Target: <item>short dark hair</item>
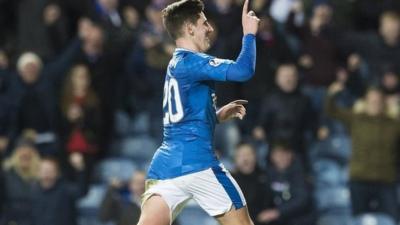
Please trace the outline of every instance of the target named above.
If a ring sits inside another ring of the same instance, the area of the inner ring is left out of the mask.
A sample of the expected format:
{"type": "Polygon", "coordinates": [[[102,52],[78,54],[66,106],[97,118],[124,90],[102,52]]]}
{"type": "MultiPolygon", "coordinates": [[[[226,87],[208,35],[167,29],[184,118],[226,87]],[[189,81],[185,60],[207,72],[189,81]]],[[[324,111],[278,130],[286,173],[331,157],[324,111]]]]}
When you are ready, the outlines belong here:
{"type": "Polygon", "coordinates": [[[163,22],[165,27],[172,39],[176,40],[176,39],[182,35],[181,30],[182,26],[185,22],[189,22],[194,24],[200,18],[200,14],[204,9],[204,3],[200,0],[182,0],[177,2],[176,2],[169,5],[162,11],[163,15],[163,22]]]}
{"type": "Polygon", "coordinates": [[[44,156],[43,158],[42,156],[41,162],[49,162],[53,164],[58,172],[60,172],[60,163],[58,159],[56,157],[52,156],[44,156]]]}
{"type": "Polygon", "coordinates": [[[292,143],[288,140],[284,139],[275,139],[277,140],[273,140],[271,146],[271,152],[277,150],[282,150],[288,152],[293,152],[293,147],[292,143]]]}

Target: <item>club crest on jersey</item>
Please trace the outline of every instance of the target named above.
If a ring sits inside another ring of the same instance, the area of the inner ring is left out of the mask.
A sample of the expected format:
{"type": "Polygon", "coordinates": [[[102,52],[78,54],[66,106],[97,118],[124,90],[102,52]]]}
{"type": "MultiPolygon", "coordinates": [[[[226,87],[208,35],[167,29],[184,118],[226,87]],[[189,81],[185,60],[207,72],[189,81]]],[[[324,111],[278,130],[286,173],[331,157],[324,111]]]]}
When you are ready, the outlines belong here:
{"type": "Polygon", "coordinates": [[[214,58],[210,60],[209,63],[210,65],[216,67],[220,65],[222,63],[223,63],[224,60],[222,59],[214,58]]]}

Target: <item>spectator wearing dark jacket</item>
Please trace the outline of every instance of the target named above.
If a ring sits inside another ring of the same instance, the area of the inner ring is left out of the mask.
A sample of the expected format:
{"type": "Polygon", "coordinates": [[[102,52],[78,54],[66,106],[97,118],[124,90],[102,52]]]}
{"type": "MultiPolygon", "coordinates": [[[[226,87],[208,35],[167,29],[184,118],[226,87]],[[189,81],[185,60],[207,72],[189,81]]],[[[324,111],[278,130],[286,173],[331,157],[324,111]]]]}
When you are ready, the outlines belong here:
{"type": "Polygon", "coordinates": [[[80,32],[84,38],[78,58],[77,62],[85,65],[89,68],[93,89],[98,97],[101,101],[100,108],[102,125],[99,130],[99,137],[102,142],[98,144],[104,149],[108,149],[109,141],[113,130],[114,112],[119,102],[117,95],[118,90],[121,84],[121,77],[123,73],[124,66],[124,62],[123,58],[125,53],[125,48],[118,43],[112,42],[107,42],[105,30],[99,25],[88,19],[84,19],[80,21],[79,28],[80,32]]]}
{"type": "MultiPolygon", "coordinates": [[[[111,179],[109,188],[101,204],[100,209],[100,219],[105,222],[111,221],[118,225],[127,225],[136,224],[139,220],[141,209],[141,197],[145,190],[145,180],[146,176],[145,172],[141,171],[136,171],[132,176],[128,184],[125,184],[120,181],[116,179],[111,179]]],[[[179,223],[175,220],[172,225],[176,225],[179,223]]]]}
{"type": "Polygon", "coordinates": [[[344,88],[342,83],[334,82],[329,89],[327,98],[325,104],[325,110],[328,115],[343,122],[349,130],[350,135],[352,139],[352,152],[350,162],[350,185],[353,213],[357,215],[374,211],[384,213],[395,218],[397,217],[396,186],[396,182],[398,174],[398,143],[400,136],[400,124],[398,120],[394,119],[387,115],[384,109],[384,94],[378,89],[373,88],[368,90],[362,102],[361,106],[355,111],[337,106],[335,100],[336,95],[344,88]],[[370,204],[375,201],[379,204],[370,204]]]}
{"type": "Polygon", "coordinates": [[[266,136],[267,141],[271,143],[274,140],[288,140],[292,145],[296,147],[295,151],[299,152],[301,157],[305,158],[304,152],[305,146],[304,134],[312,128],[313,120],[313,114],[310,105],[309,99],[298,90],[298,76],[296,67],[291,64],[283,64],[279,66],[276,75],[276,83],[278,88],[267,96],[261,106],[261,111],[259,115],[259,121],[254,133],[265,133],[260,136],[266,136]]]}
{"type": "Polygon", "coordinates": [[[17,19],[17,34],[18,54],[27,51],[31,51],[37,53],[42,58],[46,60],[52,58],[59,53],[60,47],[65,45],[68,40],[68,34],[66,26],[66,18],[59,5],[52,3],[51,5],[49,0],[43,0],[35,1],[30,0],[26,1],[16,1],[17,19]]]}
{"type": "Polygon", "coordinates": [[[294,17],[295,13],[291,13],[287,22],[288,24],[288,30],[299,38],[301,42],[301,47],[300,51],[299,64],[304,72],[304,83],[311,87],[327,87],[335,78],[335,72],[338,61],[338,51],[337,51],[335,38],[336,32],[333,27],[332,22],[332,8],[327,3],[322,3],[315,6],[313,10],[312,16],[306,24],[302,25],[297,24],[294,17]]]}
{"type": "Polygon", "coordinates": [[[76,169],[76,175],[75,182],[70,182],[61,178],[58,162],[52,158],[44,158],[40,163],[38,176],[39,180],[35,186],[32,193],[32,225],[39,225],[47,224],[58,225],[77,225],[77,219],[76,204],[78,199],[86,194],[87,187],[86,185],[84,172],[85,166],[82,154],[76,153],[70,156],[70,160],[72,167],[76,169]]]}
{"type": "Polygon", "coordinates": [[[243,143],[238,146],[235,153],[235,169],[232,173],[232,175],[235,179],[241,188],[246,199],[250,216],[252,218],[256,225],[261,224],[256,221],[257,215],[264,209],[273,207],[272,200],[272,192],[269,190],[267,182],[267,177],[265,173],[257,164],[257,158],[255,150],[253,146],[247,143],[243,143]]]}
{"type": "Polygon", "coordinates": [[[264,210],[258,215],[257,219],[261,224],[288,225],[300,224],[305,225],[312,224],[312,219],[311,212],[312,208],[310,194],[310,189],[305,180],[304,169],[301,161],[287,144],[283,143],[275,143],[270,153],[269,158],[270,160],[267,169],[267,174],[269,182],[269,187],[273,193],[273,199],[274,207],[264,210]]]}
{"type": "Polygon", "coordinates": [[[122,17],[119,11],[119,0],[94,0],[91,8],[93,12],[90,12],[92,19],[102,24],[109,29],[121,27],[122,25],[122,17]]]}
{"type": "Polygon", "coordinates": [[[32,224],[30,216],[32,212],[32,195],[34,184],[37,179],[37,172],[40,160],[37,152],[33,144],[27,141],[21,141],[14,150],[12,155],[3,163],[4,172],[3,176],[2,189],[3,200],[1,204],[2,208],[2,213],[0,217],[0,224],[9,224],[28,225],[32,224]]]}
{"type": "MultiPolygon", "coordinates": [[[[241,8],[237,6],[233,0],[223,1],[212,0],[206,5],[206,9],[209,14],[209,19],[212,23],[216,34],[215,41],[211,50],[214,55],[221,58],[234,58],[239,51],[241,40],[242,31],[237,24],[240,24],[239,17],[240,19],[241,8]]],[[[221,82],[216,84],[216,90],[219,102],[224,103],[240,97],[240,85],[236,83],[221,82]]]]}
{"type": "Polygon", "coordinates": [[[140,171],[136,171],[133,175],[128,185],[128,194],[124,196],[121,193],[124,188],[124,185],[121,181],[113,179],[110,181],[110,185],[108,190],[101,204],[100,209],[100,219],[105,222],[108,221],[112,221],[116,223],[116,225],[129,225],[137,223],[139,219],[141,210],[141,204],[140,202],[141,196],[144,192],[145,184],[145,173],[140,171]]]}
{"type": "Polygon", "coordinates": [[[240,97],[246,99],[251,103],[246,107],[247,111],[247,119],[242,122],[248,125],[247,128],[252,128],[257,120],[259,111],[259,107],[265,95],[272,91],[275,86],[275,78],[274,74],[277,68],[283,63],[294,61],[294,58],[284,37],[279,33],[273,20],[265,14],[260,17],[260,23],[259,30],[257,34],[257,53],[256,70],[254,76],[247,82],[240,84],[241,88],[240,97]]]}
{"type": "Polygon", "coordinates": [[[359,33],[351,32],[345,33],[343,39],[341,39],[341,48],[354,59],[355,59],[363,66],[364,70],[363,72],[366,79],[370,85],[378,85],[382,75],[388,67],[395,66],[400,64],[400,17],[396,12],[388,11],[382,14],[380,18],[379,32],[359,33]]]}
{"type": "Polygon", "coordinates": [[[0,71],[5,77],[7,85],[6,91],[4,95],[7,99],[12,99],[11,105],[13,118],[12,119],[12,126],[14,129],[12,132],[12,138],[19,136],[25,130],[32,130],[37,136],[36,142],[39,144],[39,150],[41,154],[55,154],[55,146],[57,142],[56,133],[58,124],[57,111],[57,92],[64,75],[78,52],[80,42],[77,40],[72,43],[58,59],[53,62],[44,65],[41,59],[36,54],[31,52],[22,54],[18,60],[17,67],[17,72],[0,71]]]}

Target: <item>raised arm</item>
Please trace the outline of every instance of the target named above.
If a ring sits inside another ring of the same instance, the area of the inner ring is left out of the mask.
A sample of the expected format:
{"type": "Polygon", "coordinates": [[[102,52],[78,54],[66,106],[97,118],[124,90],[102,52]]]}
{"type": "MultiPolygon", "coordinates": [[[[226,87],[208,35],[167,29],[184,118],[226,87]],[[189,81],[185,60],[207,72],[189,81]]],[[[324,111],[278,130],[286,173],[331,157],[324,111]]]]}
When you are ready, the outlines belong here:
{"type": "Polygon", "coordinates": [[[337,119],[344,123],[345,123],[346,126],[350,125],[352,118],[352,113],[350,110],[338,107],[335,102],[335,98],[336,94],[343,90],[343,84],[336,82],[335,82],[329,87],[328,92],[325,100],[324,109],[325,113],[329,116],[335,119],[337,119]]]}
{"type": "Polygon", "coordinates": [[[75,176],[75,181],[67,184],[66,190],[67,192],[66,194],[73,199],[76,200],[86,195],[88,190],[88,183],[86,180],[86,175],[87,171],[85,169],[86,166],[84,162],[83,155],[80,153],[72,153],[69,159],[70,163],[74,170],[75,176]]]}
{"type": "Polygon", "coordinates": [[[243,34],[244,34],[242,46],[241,51],[237,59],[228,68],[226,76],[226,80],[231,81],[245,81],[249,79],[253,76],[255,70],[256,56],[256,45],[255,36],[258,30],[258,25],[260,20],[258,19],[253,11],[248,11],[249,0],[246,0],[244,3],[242,13],[242,18],[243,34]]]}
{"type": "Polygon", "coordinates": [[[54,61],[49,63],[44,69],[44,75],[49,79],[51,79],[57,81],[61,80],[67,72],[68,70],[72,65],[79,54],[80,52],[81,41],[77,38],[72,41],[71,42],[61,55],[54,61]]]}
{"type": "Polygon", "coordinates": [[[242,16],[243,33],[244,33],[241,51],[239,55],[235,61],[231,60],[220,59],[206,55],[192,54],[188,56],[186,67],[190,73],[194,75],[193,79],[202,80],[232,81],[244,82],[253,76],[255,70],[256,56],[256,43],[255,36],[258,30],[259,19],[255,15],[253,11],[248,12],[248,0],[246,0],[243,7],[242,16]]]}

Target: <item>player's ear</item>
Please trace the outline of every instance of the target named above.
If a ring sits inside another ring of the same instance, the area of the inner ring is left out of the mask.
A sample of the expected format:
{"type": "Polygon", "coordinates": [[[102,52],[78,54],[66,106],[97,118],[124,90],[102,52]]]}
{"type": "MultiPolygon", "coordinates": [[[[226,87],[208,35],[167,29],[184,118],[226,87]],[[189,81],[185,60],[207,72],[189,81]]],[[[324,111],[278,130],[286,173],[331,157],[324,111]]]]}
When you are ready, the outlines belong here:
{"type": "Polygon", "coordinates": [[[184,24],[186,25],[184,27],[186,28],[184,28],[186,33],[190,36],[193,36],[194,35],[194,31],[195,27],[194,29],[194,24],[193,24],[189,22],[184,24]]]}

